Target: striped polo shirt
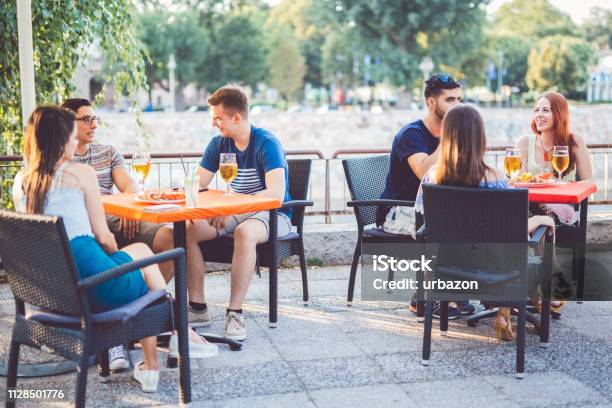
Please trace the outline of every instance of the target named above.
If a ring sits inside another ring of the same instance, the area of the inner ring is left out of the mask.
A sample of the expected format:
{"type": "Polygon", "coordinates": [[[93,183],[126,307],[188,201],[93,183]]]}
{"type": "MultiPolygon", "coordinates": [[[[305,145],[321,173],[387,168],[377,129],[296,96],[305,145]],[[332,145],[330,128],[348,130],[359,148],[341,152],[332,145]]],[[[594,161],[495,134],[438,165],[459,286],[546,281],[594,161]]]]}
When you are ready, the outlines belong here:
{"type": "Polygon", "coordinates": [[[75,162],[87,164],[91,166],[95,169],[99,184],[101,194],[106,195],[113,194],[113,184],[112,171],[118,167],[125,167],[123,156],[112,146],[99,144],[90,144],[88,150],[84,155],[80,155],[75,152],[73,160],[75,162]]]}

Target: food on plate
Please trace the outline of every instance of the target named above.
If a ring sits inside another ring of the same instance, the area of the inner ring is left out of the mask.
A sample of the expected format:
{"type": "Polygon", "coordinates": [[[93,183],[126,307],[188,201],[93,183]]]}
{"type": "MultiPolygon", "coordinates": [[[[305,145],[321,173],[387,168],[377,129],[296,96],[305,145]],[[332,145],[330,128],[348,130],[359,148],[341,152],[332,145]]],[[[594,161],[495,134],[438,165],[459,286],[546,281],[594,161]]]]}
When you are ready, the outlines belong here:
{"type": "Polygon", "coordinates": [[[168,191],[149,191],[145,193],[144,197],[146,200],[161,201],[169,201],[184,200],[185,196],[184,192],[168,191]]]}
{"type": "Polygon", "coordinates": [[[516,180],[517,182],[526,183],[535,183],[550,182],[554,180],[552,173],[543,173],[536,175],[529,172],[525,172],[518,176],[516,180]]]}

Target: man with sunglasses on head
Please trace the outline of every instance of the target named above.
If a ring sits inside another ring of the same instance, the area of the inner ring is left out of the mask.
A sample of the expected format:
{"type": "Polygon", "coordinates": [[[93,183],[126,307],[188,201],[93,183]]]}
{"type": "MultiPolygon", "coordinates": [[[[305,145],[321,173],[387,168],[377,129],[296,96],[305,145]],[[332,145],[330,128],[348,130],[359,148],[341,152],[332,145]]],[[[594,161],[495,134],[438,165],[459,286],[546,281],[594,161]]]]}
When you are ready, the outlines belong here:
{"type": "MultiPolygon", "coordinates": [[[[396,135],[393,140],[390,156],[390,165],[385,187],[380,198],[387,199],[414,201],[422,178],[427,172],[438,160],[442,120],[448,110],[461,102],[461,86],[451,74],[436,74],[426,80],[424,94],[427,107],[427,113],[425,117],[404,126],[396,135]]],[[[413,207],[385,206],[377,208],[376,221],[377,226],[387,233],[410,235],[415,236],[415,215],[413,207]]],[[[456,319],[462,314],[470,314],[474,312],[474,308],[468,303],[459,303],[459,309],[449,306],[449,319],[456,319]]],[[[410,307],[411,311],[416,312],[416,300],[413,296],[410,307]]],[[[439,318],[439,302],[434,308],[434,316],[439,318]]]]}
{"type": "MultiPolygon", "coordinates": [[[[121,155],[114,146],[95,143],[96,130],[101,120],[97,117],[89,100],[80,98],[72,98],[64,101],[61,106],[66,109],[73,111],[76,115],[78,144],[74,156],[74,161],[92,166],[96,172],[101,194],[106,195],[113,194],[113,185],[122,193],[138,192],[137,182],[130,175],[121,155]]],[[[120,248],[135,242],[141,242],[146,244],[156,253],[174,248],[172,226],[161,224],[143,222],[107,215],[107,221],[109,228],[113,233],[120,248]]],[[[110,368],[113,372],[129,368],[128,355],[122,345],[109,349],[110,368]]],[[[170,263],[160,264],[164,277],[171,276],[173,269],[170,263]]]]}

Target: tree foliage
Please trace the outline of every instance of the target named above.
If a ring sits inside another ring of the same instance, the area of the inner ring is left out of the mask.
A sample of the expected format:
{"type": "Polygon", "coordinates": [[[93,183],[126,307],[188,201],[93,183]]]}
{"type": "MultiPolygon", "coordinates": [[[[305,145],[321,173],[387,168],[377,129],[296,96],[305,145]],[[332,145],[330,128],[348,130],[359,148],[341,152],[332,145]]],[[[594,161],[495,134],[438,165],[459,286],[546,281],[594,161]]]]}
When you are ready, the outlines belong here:
{"type": "Polygon", "coordinates": [[[594,7],[591,11],[589,18],[584,21],[581,27],[587,40],[596,44],[601,49],[612,49],[612,11],[610,10],[594,7]]]}
{"type": "MultiPolygon", "coordinates": [[[[112,76],[105,79],[114,83],[116,89],[132,94],[145,85],[144,62],[141,53],[141,46],[134,29],[134,5],[131,0],[109,0],[102,2],[91,0],[67,0],[63,1],[32,1],[32,28],[36,93],[37,104],[56,103],[71,95],[74,88],[72,81],[78,63],[87,59],[90,47],[95,41],[104,53],[106,61],[111,68],[112,76]]],[[[2,49],[0,56],[0,154],[20,154],[22,135],[20,77],[19,73],[17,15],[15,1],[0,2],[0,42],[2,49]]],[[[10,202],[5,195],[2,205],[8,206],[10,202]]],[[[12,182],[8,177],[3,183],[12,182]]],[[[7,191],[7,185],[3,185],[3,190],[7,191]]]]}
{"type": "Polygon", "coordinates": [[[584,92],[588,77],[588,67],[594,58],[594,51],[592,45],[582,39],[567,36],[557,35],[543,38],[536,48],[532,50],[529,56],[529,66],[526,78],[529,88],[537,91],[550,90],[556,90],[571,97],[584,92]]]}
{"type": "Polygon", "coordinates": [[[568,15],[552,5],[548,0],[513,0],[502,5],[496,12],[493,24],[493,28],[497,33],[518,36],[531,40],[536,40],[543,37],[554,35],[560,35],[575,36],[579,34],[579,30],[568,15]]]}
{"type": "Polygon", "coordinates": [[[291,28],[283,24],[268,23],[268,50],[267,61],[270,85],[279,91],[285,101],[288,101],[298,91],[303,87],[303,80],[306,73],[306,65],[303,57],[300,52],[299,46],[297,41],[293,35],[291,28]]]}
{"type": "Polygon", "coordinates": [[[460,70],[462,65],[468,58],[471,50],[480,46],[485,13],[484,8],[487,0],[461,1],[435,0],[390,0],[382,1],[338,0],[336,10],[340,9],[342,17],[348,19],[349,24],[355,24],[364,38],[378,41],[381,47],[396,48],[402,53],[393,55],[390,62],[394,66],[398,60],[412,71],[404,75],[402,80],[408,82],[418,74],[417,68],[422,57],[429,54],[438,66],[443,65],[460,70]]]}

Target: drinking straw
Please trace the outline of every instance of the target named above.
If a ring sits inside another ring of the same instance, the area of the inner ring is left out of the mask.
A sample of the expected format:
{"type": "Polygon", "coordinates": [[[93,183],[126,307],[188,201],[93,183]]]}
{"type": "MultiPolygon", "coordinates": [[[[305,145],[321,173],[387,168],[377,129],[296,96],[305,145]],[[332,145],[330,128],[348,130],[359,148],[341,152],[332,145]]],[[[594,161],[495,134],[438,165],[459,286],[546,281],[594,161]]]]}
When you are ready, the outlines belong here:
{"type": "Polygon", "coordinates": [[[186,178],[188,175],[188,173],[181,153],[179,153],[179,157],[184,171],[186,178]]]}

